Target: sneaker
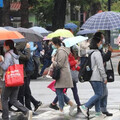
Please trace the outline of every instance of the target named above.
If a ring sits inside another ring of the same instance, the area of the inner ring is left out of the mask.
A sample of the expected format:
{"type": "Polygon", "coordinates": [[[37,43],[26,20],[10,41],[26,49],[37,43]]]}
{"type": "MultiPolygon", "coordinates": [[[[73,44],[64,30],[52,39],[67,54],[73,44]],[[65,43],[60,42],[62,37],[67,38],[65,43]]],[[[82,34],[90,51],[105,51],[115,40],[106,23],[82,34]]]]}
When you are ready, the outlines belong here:
{"type": "Polygon", "coordinates": [[[56,103],[54,106],[52,103],[48,106],[51,108],[57,110],[59,110],[59,108],[56,103]]]}
{"type": "Polygon", "coordinates": [[[36,106],[35,104],[35,108],[34,111],[38,111],[37,110],[42,104],[42,102],[40,100],[36,106]]]}
{"type": "Polygon", "coordinates": [[[95,117],[91,120],[103,120],[105,117],[105,115],[100,112],[96,112],[95,117]]]}
{"type": "Polygon", "coordinates": [[[76,107],[77,109],[77,105],[73,104],[74,105],[70,107],[69,111],[69,115],[73,116],[73,112],[76,107]]]}
{"type": "Polygon", "coordinates": [[[50,75],[46,75],[46,78],[52,79],[52,77],[50,75]]]}
{"type": "Polygon", "coordinates": [[[84,117],[88,117],[88,109],[89,108],[85,107],[85,105],[81,105],[83,106],[80,106],[81,112],[86,116],[84,117]]]}
{"type": "Polygon", "coordinates": [[[29,109],[26,115],[26,117],[29,119],[27,120],[32,120],[32,111],[30,110],[29,109]]]}

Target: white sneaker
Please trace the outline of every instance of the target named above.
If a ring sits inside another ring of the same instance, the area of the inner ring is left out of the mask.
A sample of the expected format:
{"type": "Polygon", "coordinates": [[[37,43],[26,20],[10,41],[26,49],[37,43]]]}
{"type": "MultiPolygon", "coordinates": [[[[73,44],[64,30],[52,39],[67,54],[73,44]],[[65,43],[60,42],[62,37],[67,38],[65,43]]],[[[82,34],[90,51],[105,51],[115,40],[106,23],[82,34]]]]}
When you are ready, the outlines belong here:
{"type": "Polygon", "coordinates": [[[29,119],[27,120],[32,120],[32,112],[33,111],[29,110],[26,115],[26,117],[29,119]]]}
{"type": "Polygon", "coordinates": [[[88,112],[87,106],[86,108],[85,105],[81,105],[83,106],[80,106],[81,112],[86,116],[84,117],[88,117],[87,111],[88,112]]]}
{"type": "Polygon", "coordinates": [[[53,79],[52,78],[50,75],[46,75],[46,79],[47,78],[53,79]]]}
{"type": "Polygon", "coordinates": [[[73,104],[74,105],[70,107],[69,110],[69,115],[73,116],[73,112],[76,107],[77,109],[77,105],[73,104]]]}

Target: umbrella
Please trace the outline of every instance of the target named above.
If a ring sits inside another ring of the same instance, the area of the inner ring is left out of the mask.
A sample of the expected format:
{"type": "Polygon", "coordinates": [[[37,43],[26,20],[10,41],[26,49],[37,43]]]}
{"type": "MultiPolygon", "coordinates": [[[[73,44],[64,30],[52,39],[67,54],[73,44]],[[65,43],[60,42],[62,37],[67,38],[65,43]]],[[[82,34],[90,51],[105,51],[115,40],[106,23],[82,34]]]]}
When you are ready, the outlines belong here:
{"type": "Polygon", "coordinates": [[[66,23],[64,27],[67,29],[72,29],[70,30],[75,31],[76,30],[78,26],[76,24],[72,23],[67,23],[67,25],[66,23]]]}
{"type": "Polygon", "coordinates": [[[20,32],[14,31],[10,31],[0,30],[0,40],[14,39],[23,39],[25,37],[19,33],[20,32]]]}
{"type": "Polygon", "coordinates": [[[86,40],[88,39],[88,37],[78,36],[75,37],[67,38],[62,41],[64,42],[66,47],[70,47],[76,44],[86,40]]]}
{"type": "Polygon", "coordinates": [[[96,33],[97,31],[98,30],[93,30],[86,29],[78,31],[76,35],[80,35],[89,34],[96,33]]]}
{"type": "Polygon", "coordinates": [[[74,37],[74,36],[69,30],[63,29],[59,29],[54,32],[49,34],[48,34],[47,38],[50,39],[52,39],[54,37],[58,37],[58,36],[66,38],[70,37],[74,37]]]}
{"type": "Polygon", "coordinates": [[[0,31],[3,30],[7,31],[4,27],[0,27],[0,31]]]}
{"type": "Polygon", "coordinates": [[[37,41],[41,41],[43,38],[43,36],[38,32],[36,32],[30,29],[20,27],[18,28],[8,27],[4,27],[9,30],[16,31],[20,32],[25,38],[27,41],[33,41],[33,42],[37,41]]]}
{"type": "Polygon", "coordinates": [[[38,32],[43,36],[47,36],[50,32],[45,29],[46,28],[34,26],[34,27],[29,28],[36,32],[38,32]]]}
{"type": "Polygon", "coordinates": [[[120,14],[115,12],[109,11],[105,12],[104,12],[96,14],[92,16],[82,25],[81,29],[89,29],[104,30],[111,30],[115,29],[120,28],[120,14]]]}

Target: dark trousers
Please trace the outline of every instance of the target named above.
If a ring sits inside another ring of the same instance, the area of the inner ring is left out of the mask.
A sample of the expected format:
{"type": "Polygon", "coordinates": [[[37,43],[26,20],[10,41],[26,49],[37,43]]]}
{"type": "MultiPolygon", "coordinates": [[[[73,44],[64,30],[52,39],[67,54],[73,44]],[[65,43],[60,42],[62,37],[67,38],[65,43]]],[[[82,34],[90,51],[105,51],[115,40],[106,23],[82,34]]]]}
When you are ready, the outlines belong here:
{"type": "Polygon", "coordinates": [[[74,99],[77,105],[80,106],[81,104],[79,99],[77,86],[75,82],[73,82],[74,87],[72,88],[71,88],[73,93],[74,99]]]}
{"type": "Polygon", "coordinates": [[[17,99],[19,87],[5,87],[5,85],[4,83],[2,90],[2,106],[3,112],[2,116],[3,120],[9,120],[9,114],[8,103],[8,99],[12,105],[13,105],[25,114],[28,112],[28,109],[22,105],[22,104],[17,101],[17,99]]]}
{"type": "Polygon", "coordinates": [[[40,75],[43,75],[45,69],[51,65],[51,60],[47,59],[44,59],[44,63],[40,73],[40,75]]]}
{"type": "Polygon", "coordinates": [[[25,82],[24,85],[20,87],[19,94],[18,95],[18,99],[24,106],[24,103],[26,107],[30,110],[32,110],[31,105],[31,101],[35,107],[38,103],[38,101],[32,96],[30,86],[30,76],[29,75],[25,78],[25,82]]]}

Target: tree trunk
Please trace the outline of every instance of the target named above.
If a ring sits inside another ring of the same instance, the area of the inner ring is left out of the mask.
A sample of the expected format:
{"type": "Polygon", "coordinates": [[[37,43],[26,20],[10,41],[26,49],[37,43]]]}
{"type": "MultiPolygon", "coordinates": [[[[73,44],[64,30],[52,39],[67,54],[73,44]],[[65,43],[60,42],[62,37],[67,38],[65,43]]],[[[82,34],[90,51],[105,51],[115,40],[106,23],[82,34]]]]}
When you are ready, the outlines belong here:
{"type": "Polygon", "coordinates": [[[55,3],[54,8],[53,16],[52,23],[52,30],[55,31],[55,30],[60,28],[64,28],[65,19],[66,11],[66,0],[54,0],[55,3]]]}
{"type": "Polygon", "coordinates": [[[100,9],[101,11],[101,3],[99,2],[95,2],[97,3],[93,3],[91,9],[91,15],[92,15],[96,14],[100,9]]]}
{"type": "Polygon", "coordinates": [[[29,5],[28,0],[21,0],[21,9],[20,7],[21,15],[21,27],[23,27],[28,28],[29,26],[29,9],[28,11],[29,5]]]}
{"type": "Polygon", "coordinates": [[[0,26],[2,26],[2,8],[0,8],[0,26]]]}
{"type": "Polygon", "coordinates": [[[3,11],[4,14],[3,15],[2,22],[3,20],[3,26],[10,26],[10,22],[11,24],[10,19],[10,0],[4,0],[4,4],[3,11]]]}

